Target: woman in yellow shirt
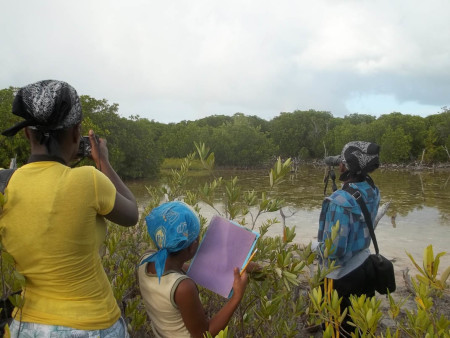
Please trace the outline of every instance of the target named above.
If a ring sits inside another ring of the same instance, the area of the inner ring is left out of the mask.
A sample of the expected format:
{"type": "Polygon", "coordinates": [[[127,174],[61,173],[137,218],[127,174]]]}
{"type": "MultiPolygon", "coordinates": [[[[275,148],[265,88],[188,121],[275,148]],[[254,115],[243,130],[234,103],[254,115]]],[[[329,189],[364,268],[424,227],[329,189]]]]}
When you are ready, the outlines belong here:
{"type": "Polygon", "coordinates": [[[13,104],[13,114],[23,117],[23,121],[4,131],[2,135],[13,136],[23,128],[31,146],[31,155],[27,163],[14,172],[6,189],[8,199],[0,219],[0,230],[3,246],[14,258],[17,270],[27,278],[23,293],[25,302],[23,307],[13,312],[14,319],[10,326],[12,337],[24,336],[43,337],[57,336],[62,337],[80,336],[87,337],[128,337],[126,329],[98,253],[106,234],[106,219],[123,226],[133,226],[139,218],[135,198],[110,165],[106,140],[97,138],[90,130],[91,155],[97,167],[87,166],[73,168],[69,166],[77,157],[81,136],[82,113],[79,98],[74,88],[62,81],[47,80],[25,86],[18,91],[13,104]]]}

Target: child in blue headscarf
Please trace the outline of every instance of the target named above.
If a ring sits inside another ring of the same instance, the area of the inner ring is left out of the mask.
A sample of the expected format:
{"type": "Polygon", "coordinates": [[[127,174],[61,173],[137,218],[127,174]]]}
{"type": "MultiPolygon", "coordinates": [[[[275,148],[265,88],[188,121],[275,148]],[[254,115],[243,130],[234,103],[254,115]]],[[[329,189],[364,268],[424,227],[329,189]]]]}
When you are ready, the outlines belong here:
{"type": "Polygon", "coordinates": [[[157,248],[155,253],[145,255],[141,260],[138,272],[139,284],[145,307],[152,324],[153,331],[157,337],[203,337],[204,333],[208,331],[214,336],[221,330],[225,328],[243,296],[248,282],[246,271],[241,276],[238,267],[234,269],[233,295],[220,311],[210,320],[206,317],[195,282],[187,276],[183,270],[183,265],[195,255],[199,244],[200,221],[198,217],[187,204],[177,201],[165,203],[154,209],[146,218],[148,232],[157,248]]]}

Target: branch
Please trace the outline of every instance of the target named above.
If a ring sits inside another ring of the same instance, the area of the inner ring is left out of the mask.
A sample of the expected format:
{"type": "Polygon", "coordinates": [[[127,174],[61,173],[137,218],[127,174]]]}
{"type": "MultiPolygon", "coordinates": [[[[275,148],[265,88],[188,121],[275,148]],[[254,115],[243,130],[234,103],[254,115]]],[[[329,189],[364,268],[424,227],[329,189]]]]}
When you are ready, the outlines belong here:
{"type": "Polygon", "coordinates": [[[410,293],[414,294],[415,292],[414,288],[412,284],[411,278],[409,275],[409,268],[407,267],[406,269],[402,270],[403,278],[404,279],[406,288],[410,293]]]}

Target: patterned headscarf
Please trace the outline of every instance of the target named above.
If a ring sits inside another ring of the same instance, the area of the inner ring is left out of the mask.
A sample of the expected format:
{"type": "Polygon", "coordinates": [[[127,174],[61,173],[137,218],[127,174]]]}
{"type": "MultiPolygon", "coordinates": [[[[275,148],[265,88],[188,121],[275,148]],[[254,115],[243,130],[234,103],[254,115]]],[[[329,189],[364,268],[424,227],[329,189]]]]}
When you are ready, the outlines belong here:
{"type": "Polygon", "coordinates": [[[154,262],[156,272],[158,276],[159,280],[164,272],[165,265],[168,254],[180,251],[186,248],[198,238],[200,230],[200,220],[187,204],[179,201],[171,201],[163,204],[153,209],[145,219],[147,224],[147,229],[150,236],[157,247],[158,251],[141,262],[141,264],[148,262],[154,262]]]}
{"type": "Polygon", "coordinates": [[[361,141],[353,141],[348,143],[344,146],[340,156],[341,161],[346,167],[349,172],[359,175],[361,174],[363,175],[371,172],[379,167],[379,154],[380,148],[377,144],[369,142],[361,141]]]}
{"type": "Polygon", "coordinates": [[[12,113],[26,119],[1,133],[6,136],[13,136],[21,129],[28,126],[33,127],[44,132],[68,128],[81,122],[82,118],[82,112],[79,97],[75,89],[65,82],[54,80],[45,80],[25,86],[18,91],[13,102],[12,113]]]}

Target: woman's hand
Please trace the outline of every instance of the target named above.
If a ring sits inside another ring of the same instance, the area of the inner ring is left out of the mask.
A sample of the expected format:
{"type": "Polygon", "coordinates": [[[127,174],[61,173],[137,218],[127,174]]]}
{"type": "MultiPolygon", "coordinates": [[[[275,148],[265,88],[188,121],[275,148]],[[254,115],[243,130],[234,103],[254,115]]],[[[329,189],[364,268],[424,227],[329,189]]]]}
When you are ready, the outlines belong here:
{"type": "Polygon", "coordinates": [[[104,162],[108,162],[109,160],[109,154],[107,146],[107,142],[106,139],[100,138],[98,138],[95,134],[93,130],[89,130],[89,138],[91,146],[91,156],[94,161],[95,161],[97,169],[101,170],[101,163],[104,162]]]}
{"type": "Polygon", "coordinates": [[[109,156],[106,139],[101,138],[97,138],[93,130],[89,130],[89,138],[91,145],[91,155],[96,164],[97,169],[109,178],[117,190],[114,206],[111,212],[104,216],[109,220],[123,226],[131,226],[136,224],[139,217],[137,204],[133,194],[123,182],[111,166],[109,162],[109,156]]]}

